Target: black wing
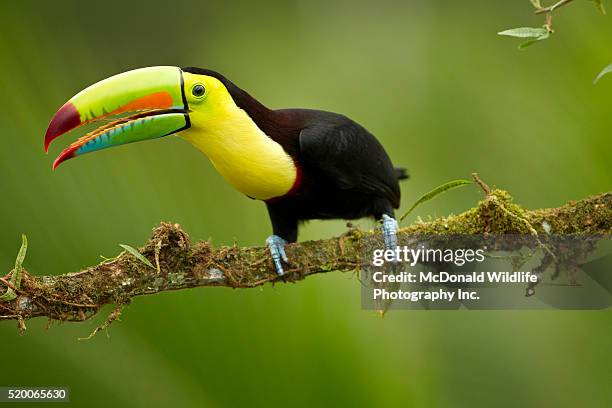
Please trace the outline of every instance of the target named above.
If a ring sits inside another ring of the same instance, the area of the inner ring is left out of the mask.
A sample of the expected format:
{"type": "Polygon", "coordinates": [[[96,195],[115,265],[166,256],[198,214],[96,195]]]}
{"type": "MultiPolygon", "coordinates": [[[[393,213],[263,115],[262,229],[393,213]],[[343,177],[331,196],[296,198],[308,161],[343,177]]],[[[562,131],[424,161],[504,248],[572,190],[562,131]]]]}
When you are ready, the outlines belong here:
{"type": "Polygon", "coordinates": [[[387,198],[395,208],[399,208],[400,198],[400,191],[396,172],[389,157],[378,140],[363,127],[347,118],[340,116],[341,120],[330,123],[319,123],[311,125],[301,131],[299,136],[300,154],[300,163],[311,171],[316,171],[318,176],[335,183],[341,189],[357,191],[387,198]]]}

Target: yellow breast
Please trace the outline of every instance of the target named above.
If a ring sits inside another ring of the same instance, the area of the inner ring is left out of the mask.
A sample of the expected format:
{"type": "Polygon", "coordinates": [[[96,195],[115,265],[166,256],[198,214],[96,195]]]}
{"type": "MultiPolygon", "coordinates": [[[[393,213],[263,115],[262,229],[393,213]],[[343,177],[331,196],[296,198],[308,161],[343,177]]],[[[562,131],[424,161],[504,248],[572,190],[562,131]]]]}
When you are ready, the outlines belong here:
{"type": "Polygon", "coordinates": [[[215,107],[214,117],[208,112],[194,112],[190,115],[192,124],[191,128],[181,133],[181,136],[207,155],[216,169],[237,190],[250,197],[262,200],[283,196],[293,187],[297,176],[297,171],[294,161],[284,150],[282,146],[266,135],[253,121],[246,112],[232,103],[226,103],[215,107]]]}

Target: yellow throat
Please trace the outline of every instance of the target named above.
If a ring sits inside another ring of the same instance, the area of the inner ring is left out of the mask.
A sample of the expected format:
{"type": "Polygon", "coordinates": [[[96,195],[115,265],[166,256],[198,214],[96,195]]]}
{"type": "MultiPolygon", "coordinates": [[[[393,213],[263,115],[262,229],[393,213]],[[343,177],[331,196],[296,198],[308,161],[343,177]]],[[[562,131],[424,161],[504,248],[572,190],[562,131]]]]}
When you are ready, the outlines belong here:
{"type": "Polygon", "coordinates": [[[297,170],[293,160],[284,150],[281,145],[266,135],[255,123],[246,112],[237,106],[221,82],[211,77],[206,77],[210,95],[202,107],[190,112],[192,127],[180,133],[183,138],[191,143],[206,155],[220,174],[235,188],[242,193],[252,198],[264,200],[285,195],[294,185],[297,175],[297,170]]]}

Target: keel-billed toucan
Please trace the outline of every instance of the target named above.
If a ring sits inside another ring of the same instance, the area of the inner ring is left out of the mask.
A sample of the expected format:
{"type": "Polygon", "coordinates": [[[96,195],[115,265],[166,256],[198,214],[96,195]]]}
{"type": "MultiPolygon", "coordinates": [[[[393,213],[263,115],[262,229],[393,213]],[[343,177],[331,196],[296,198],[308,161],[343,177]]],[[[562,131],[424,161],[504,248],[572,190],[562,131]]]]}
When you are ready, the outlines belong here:
{"type": "Polygon", "coordinates": [[[271,110],[217,72],[205,69],[160,66],[138,69],[113,76],[84,89],[63,105],[51,120],[45,135],[45,149],[57,137],[77,127],[97,121],[103,125],[68,146],[53,163],[54,168],[65,160],[90,152],[118,145],[177,134],[202,151],[227,181],[246,196],[266,202],[274,233],[267,240],[277,272],[283,274],[281,259],[287,262],[284,244],[297,241],[298,223],[312,219],[353,219],[370,216],[382,221],[383,236],[387,247],[395,247],[397,224],[394,218],[394,208],[398,208],[400,201],[399,179],[406,178],[405,170],[394,168],[382,145],[366,129],[343,115],[318,110],[298,109],[271,110]]]}

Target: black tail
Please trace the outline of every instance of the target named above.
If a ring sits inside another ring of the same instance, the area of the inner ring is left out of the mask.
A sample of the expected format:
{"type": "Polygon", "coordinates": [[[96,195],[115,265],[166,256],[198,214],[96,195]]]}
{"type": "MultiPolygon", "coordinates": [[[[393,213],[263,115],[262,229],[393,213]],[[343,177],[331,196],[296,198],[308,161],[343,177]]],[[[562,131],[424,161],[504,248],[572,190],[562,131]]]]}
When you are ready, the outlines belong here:
{"type": "Polygon", "coordinates": [[[398,180],[403,180],[411,178],[407,171],[407,169],[403,168],[396,167],[395,170],[397,177],[398,180]]]}

